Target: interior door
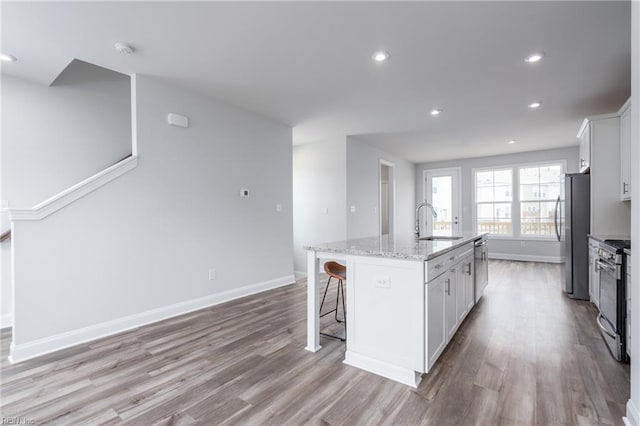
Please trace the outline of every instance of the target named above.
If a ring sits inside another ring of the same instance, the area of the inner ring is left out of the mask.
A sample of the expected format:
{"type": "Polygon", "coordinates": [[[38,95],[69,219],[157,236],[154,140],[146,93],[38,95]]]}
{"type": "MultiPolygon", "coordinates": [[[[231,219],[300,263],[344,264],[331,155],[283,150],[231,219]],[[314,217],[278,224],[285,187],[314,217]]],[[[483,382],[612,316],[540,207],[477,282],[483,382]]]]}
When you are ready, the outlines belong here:
{"type": "Polygon", "coordinates": [[[422,235],[459,235],[461,231],[461,198],[460,177],[461,173],[460,168],[450,168],[446,169],[440,169],[426,170],[424,175],[425,179],[424,193],[424,197],[426,201],[432,204],[438,216],[434,217],[430,209],[423,209],[423,221],[426,225],[422,235]]]}

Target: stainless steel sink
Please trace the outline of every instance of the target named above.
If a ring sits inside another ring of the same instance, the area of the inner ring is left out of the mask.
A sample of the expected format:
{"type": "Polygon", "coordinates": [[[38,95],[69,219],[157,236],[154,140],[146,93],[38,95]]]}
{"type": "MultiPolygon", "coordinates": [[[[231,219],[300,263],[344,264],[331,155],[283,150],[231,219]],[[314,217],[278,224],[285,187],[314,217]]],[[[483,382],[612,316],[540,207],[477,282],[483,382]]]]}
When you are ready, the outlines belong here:
{"type": "Polygon", "coordinates": [[[428,236],[424,237],[418,238],[418,240],[426,240],[430,241],[435,240],[457,240],[463,238],[460,236],[428,236]]]}

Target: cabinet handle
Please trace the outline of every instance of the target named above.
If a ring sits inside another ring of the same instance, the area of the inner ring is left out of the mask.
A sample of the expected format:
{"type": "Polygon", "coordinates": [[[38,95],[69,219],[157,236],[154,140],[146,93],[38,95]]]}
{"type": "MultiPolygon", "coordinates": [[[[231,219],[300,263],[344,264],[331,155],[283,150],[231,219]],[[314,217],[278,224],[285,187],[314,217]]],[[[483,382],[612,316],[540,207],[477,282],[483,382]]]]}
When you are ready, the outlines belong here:
{"type": "Polygon", "coordinates": [[[446,289],[445,291],[447,295],[450,295],[450,279],[446,279],[445,281],[447,285],[446,289]]]}
{"type": "Polygon", "coordinates": [[[629,184],[625,182],[623,182],[623,194],[627,194],[629,191],[629,184]]]}
{"type": "Polygon", "coordinates": [[[433,267],[437,270],[442,268],[443,266],[442,264],[438,264],[433,267]]]}
{"type": "Polygon", "coordinates": [[[455,256],[451,256],[450,258],[449,256],[449,261],[451,261],[455,260],[455,256]]]}
{"type": "Polygon", "coordinates": [[[467,272],[470,277],[472,275],[471,268],[471,262],[470,262],[466,265],[468,265],[468,270],[467,272]]]}

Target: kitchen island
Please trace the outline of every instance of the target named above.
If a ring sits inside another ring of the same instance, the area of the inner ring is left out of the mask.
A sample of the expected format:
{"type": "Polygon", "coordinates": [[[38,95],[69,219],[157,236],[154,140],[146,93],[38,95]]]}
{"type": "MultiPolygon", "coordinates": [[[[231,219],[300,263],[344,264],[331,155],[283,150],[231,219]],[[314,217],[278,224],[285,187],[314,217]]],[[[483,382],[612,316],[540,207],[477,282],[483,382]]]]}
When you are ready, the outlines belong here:
{"type": "Polygon", "coordinates": [[[454,239],[416,240],[412,234],[364,238],[304,247],[308,250],[307,333],[307,350],[314,352],[320,350],[319,319],[320,296],[319,269],[321,260],[337,260],[347,265],[346,291],[347,331],[345,363],[414,387],[419,385],[423,373],[428,373],[478,299],[474,281],[474,242],[484,238],[487,234],[464,234],[454,239]]]}

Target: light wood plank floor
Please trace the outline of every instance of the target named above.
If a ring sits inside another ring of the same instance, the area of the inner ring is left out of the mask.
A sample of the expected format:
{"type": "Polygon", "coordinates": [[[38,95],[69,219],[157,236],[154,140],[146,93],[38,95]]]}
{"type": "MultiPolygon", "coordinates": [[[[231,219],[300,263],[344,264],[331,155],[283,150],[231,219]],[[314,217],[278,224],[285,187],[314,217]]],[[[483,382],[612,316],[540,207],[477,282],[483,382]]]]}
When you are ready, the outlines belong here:
{"type": "MultiPolygon", "coordinates": [[[[1,408],[4,416],[25,416],[39,424],[194,424],[363,424],[498,425],[621,424],[629,391],[629,366],[614,361],[599,335],[595,321],[596,309],[588,303],[568,300],[559,289],[560,265],[494,261],[490,262],[490,283],[482,300],[470,314],[432,372],[416,390],[342,364],[344,345],[336,340],[322,338],[323,349],[316,354],[305,351],[305,306],[306,289],[305,282],[213,307],[15,365],[6,362],[11,335],[6,330],[1,333],[1,408]]],[[[340,332],[329,315],[323,319],[327,331],[340,332]]]]}

